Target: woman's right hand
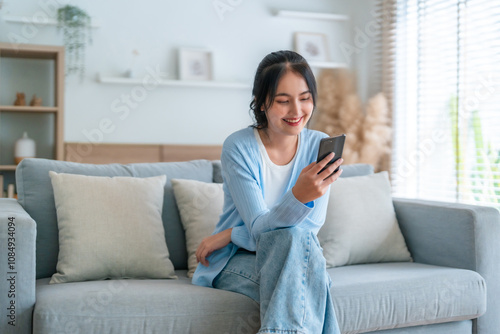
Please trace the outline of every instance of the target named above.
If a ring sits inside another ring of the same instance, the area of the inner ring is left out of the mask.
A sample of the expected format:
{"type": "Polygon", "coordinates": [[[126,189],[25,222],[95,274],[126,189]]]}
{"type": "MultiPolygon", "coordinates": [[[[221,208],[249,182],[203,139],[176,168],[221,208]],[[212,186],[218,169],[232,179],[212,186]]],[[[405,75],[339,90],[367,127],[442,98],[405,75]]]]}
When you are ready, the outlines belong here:
{"type": "Polygon", "coordinates": [[[314,162],[304,168],[301,172],[292,190],[292,192],[296,199],[305,204],[314,200],[322,196],[327,192],[328,188],[341,174],[343,170],[339,169],[335,174],[331,175],[335,170],[338,167],[342,164],[343,159],[338,160],[320,173],[319,172],[334,158],[334,153],[331,153],[318,163],[314,162]]]}
{"type": "Polygon", "coordinates": [[[214,235],[209,236],[204,238],[200,244],[197,249],[196,254],[197,261],[201,263],[205,266],[209,266],[209,262],[206,258],[216,250],[220,249],[226,246],[231,242],[231,236],[232,228],[230,228],[225,230],[214,235]]]}

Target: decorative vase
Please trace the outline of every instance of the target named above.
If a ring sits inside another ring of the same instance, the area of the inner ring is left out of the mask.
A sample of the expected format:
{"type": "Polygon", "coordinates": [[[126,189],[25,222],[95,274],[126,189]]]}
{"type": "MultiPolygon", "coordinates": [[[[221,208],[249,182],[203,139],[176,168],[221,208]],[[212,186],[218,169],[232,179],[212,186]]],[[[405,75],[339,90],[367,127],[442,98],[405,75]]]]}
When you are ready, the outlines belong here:
{"type": "Polygon", "coordinates": [[[129,68],[129,69],[125,71],[124,76],[126,78],[132,78],[134,77],[134,73],[133,73],[132,69],[129,68]]]}
{"type": "Polygon", "coordinates": [[[30,106],[42,106],[42,98],[37,97],[36,94],[35,94],[30,102],[30,106]]]}
{"type": "Polygon", "coordinates": [[[22,159],[27,158],[34,158],[36,154],[36,144],[34,140],[28,137],[27,132],[24,132],[22,138],[18,139],[15,144],[14,152],[15,164],[19,164],[22,159]]]}
{"type": "Polygon", "coordinates": [[[21,92],[17,92],[16,95],[16,100],[14,102],[14,106],[25,106],[26,104],[25,98],[25,94],[21,92]]]}

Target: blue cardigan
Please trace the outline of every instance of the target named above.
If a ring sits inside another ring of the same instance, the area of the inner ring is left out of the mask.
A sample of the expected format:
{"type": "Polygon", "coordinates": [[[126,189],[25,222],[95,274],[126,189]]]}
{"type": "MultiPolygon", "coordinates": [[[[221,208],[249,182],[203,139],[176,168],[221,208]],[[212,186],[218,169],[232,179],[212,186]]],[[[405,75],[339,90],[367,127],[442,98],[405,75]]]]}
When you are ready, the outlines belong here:
{"type": "Polygon", "coordinates": [[[225,141],[223,145],[221,158],[224,196],[224,203],[223,212],[213,234],[232,228],[231,241],[227,246],[212,253],[207,259],[209,263],[208,268],[199,263],[194,275],[192,282],[197,285],[211,287],[214,279],[222,270],[239,247],[251,251],[256,251],[256,243],[261,233],[281,228],[297,226],[317,233],[323,224],[325,219],[329,192],[312,202],[305,204],[298,201],[294,196],[291,190],[303,168],[317,159],[319,143],[322,138],[327,137],[324,133],[304,128],[300,136],[300,146],[293,166],[290,180],[281,199],[272,209],[268,208],[264,200],[263,173],[263,168],[258,144],[252,128],[248,127],[231,134],[225,141]]]}

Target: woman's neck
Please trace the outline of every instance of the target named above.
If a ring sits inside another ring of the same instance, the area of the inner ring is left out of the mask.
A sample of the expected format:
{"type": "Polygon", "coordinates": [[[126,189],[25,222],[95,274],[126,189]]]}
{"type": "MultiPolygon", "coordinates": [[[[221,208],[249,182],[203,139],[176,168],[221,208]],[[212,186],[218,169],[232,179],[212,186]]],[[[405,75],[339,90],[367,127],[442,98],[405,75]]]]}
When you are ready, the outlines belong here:
{"type": "Polygon", "coordinates": [[[286,165],[292,160],[296,153],[298,144],[298,135],[293,136],[287,135],[281,135],[273,133],[264,129],[259,129],[258,132],[262,142],[271,161],[277,165],[286,165]]]}

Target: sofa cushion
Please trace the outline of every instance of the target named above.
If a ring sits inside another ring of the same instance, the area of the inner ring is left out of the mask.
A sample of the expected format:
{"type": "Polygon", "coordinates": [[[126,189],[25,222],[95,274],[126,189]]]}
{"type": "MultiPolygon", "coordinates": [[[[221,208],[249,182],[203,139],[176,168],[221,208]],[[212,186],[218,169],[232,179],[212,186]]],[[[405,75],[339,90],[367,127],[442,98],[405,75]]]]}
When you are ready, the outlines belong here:
{"type": "Polygon", "coordinates": [[[259,309],[258,304],[249,298],[241,294],[193,285],[186,275],[186,271],[176,271],[179,280],[120,280],[94,281],[49,285],[47,279],[38,279],[36,288],[37,300],[33,317],[33,333],[80,333],[91,334],[114,333],[126,334],[149,333],[255,333],[260,326],[259,309]]]}
{"type": "Polygon", "coordinates": [[[336,312],[340,327],[344,334],[364,333],[377,330],[457,321],[476,318],[486,312],[486,286],[483,278],[477,273],[473,271],[406,262],[399,263],[385,263],[354,265],[327,269],[333,281],[332,292],[336,312]]]}
{"type": "Polygon", "coordinates": [[[124,177],[100,177],[51,172],[50,174],[54,192],[57,213],[59,236],[59,253],[56,273],[52,276],[51,283],[61,283],[112,278],[175,278],[174,269],[169,257],[162,220],[163,194],[166,181],[166,175],[146,178],[124,177]]]}
{"type": "Polygon", "coordinates": [[[465,321],[460,321],[444,323],[428,325],[417,326],[401,328],[377,331],[367,332],[365,333],[370,334],[471,334],[473,326],[473,320],[463,320],[465,321]]]}
{"type": "Polygon", "coordinates": [[[213,168],[213,182],[216,183],[223,183],[222,172],[221,162],[220,160],[216,160],[212,162],[213,168]]]}
{"type": "Polygon", "coordinates": [[[198,265],[196,257],[196,250],[204,238],[210,236],[213,232],[217,223],[219,222],[219,217],[222,213],[224,198],[224,192],[220,183],[209,183],[192,180],[176,179],[171,180],[175,197],[185,232],[188,255],[188,277],[192,277],[198,265]]]}
{"type": "Polygon", "coordinates": [[[369,164],[350,164],[348,165],[343,165],[340,167],[343,171],[341,177],[347,177],[360,176],[372,174],[374,170],[373,166],[369,164]]]}
{"type": "Polygon", "coordinates": [[[392,200],[391,187],[389,180],[388,173],[384,171],[379,173],[355,177],[341,178],[332,184],[328,205],[325,222],[318,233],[318,238],[323,249],[326,262],[328,267],[333,267],[353,264],[383,262],[395,262],[410,261],[411,257],[398,224],[392,200]]]}
{"type": "Polygon", "coordinates": [[[187,178],[211,183],[213,176],[212,161],[200,160],[185,162],[163,163],[146,163],[123,165],[118,164],[100,165],[87,164],[41,159],[23,159],[16,169],[16,179],[19,202],[37,223],[36,266],[37,278],[48,277],[55,273],[59,250],[57,221],[53,190],[50,182],[49,171],[96,176],[124,176],[147,177],[167,174],[167,182],[165,187],[162,214],[166,240],[171,259],[176,269],[187,269],[187,257],[184,233],[169,179],[176,178],[187,178]]]}
{"type": "MultiPolygon", "coordinates": [[[[137,333],[141,332],[156,333],[255,333],[259,327],[259,305],[244,295],[227,291],[195,286],[186,276],[186,271],[176,271],[179,280],[121,280],[95,281],[50,285],[46,279],[37,280],[33,327],[35,333],[137,333]]],[[[474,318],[485,312],[486,289],[482,277],[472,271],[411,263],[384,263],[347,266],[327,269],[333,281],[332,290],[333,300],[339,324],[343,334],[363,333],[377,330],[448,322],[474,318]]]]}

